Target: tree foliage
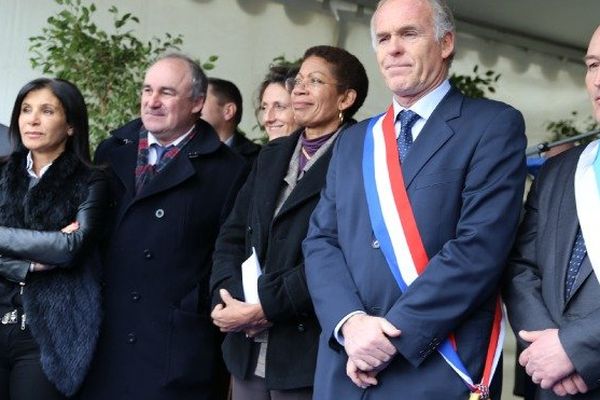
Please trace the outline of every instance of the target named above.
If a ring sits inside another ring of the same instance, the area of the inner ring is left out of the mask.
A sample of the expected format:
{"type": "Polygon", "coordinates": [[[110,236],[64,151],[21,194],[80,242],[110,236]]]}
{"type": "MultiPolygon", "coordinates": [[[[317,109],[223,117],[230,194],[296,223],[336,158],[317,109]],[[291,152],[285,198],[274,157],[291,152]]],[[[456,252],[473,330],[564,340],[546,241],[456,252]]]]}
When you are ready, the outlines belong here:
{"type": "MultiPolygon", "coordinates": [[[[548,122],[546,125],[546,129],[550,134],[550,142],[553,142],[565,139],[596,130],[599,128],[599,124],[590,115],[583,121],[579,120],[577,111],[572,111],[570,117],[548,122]]],[[[587,144],[596,138],[597,136],[593,135],[578,141],[579,144],[587,144]]]]}
{"type": "MultiPolygon", "coordinates": [[[[145,71],[154,59],[165,52],[178,50],[183,41],[182,35],[166,33],[162,38],[154,37],[144,43],[133,34],[140,20],[130,13],[120,13],[116,6],[111,6],[108,10],[112,17],[113,28],[110,33],[102,29],[93,21],[97,9],[94,3],[85,4],[80,0],[54,0],[63,8],[56,15],[49,17],[40,35],[30,37],[31,66],[35,69],[41,69],[43,74],[69,80],[78,86],[86,100],[90,118],[90,133],[92,145],[97,145],[112,130],[139,114],[139,94],[145,71]]],[[[208,63],[203,64],[204,69],[213,69],[217,56],[211,56],[208,63]]]]}
{"type": "Polygon", "coordinates": [[[466,75],[453,73],[449,78],[451,83],[465,95],[474,98],[486,98],[486,92],[495,93],[495,87],[502,74],[496,74],[493,70],[489,70],[482,74],[479,71],[479,66],[475,65],[472,71],[472,75],[466,75]]]}

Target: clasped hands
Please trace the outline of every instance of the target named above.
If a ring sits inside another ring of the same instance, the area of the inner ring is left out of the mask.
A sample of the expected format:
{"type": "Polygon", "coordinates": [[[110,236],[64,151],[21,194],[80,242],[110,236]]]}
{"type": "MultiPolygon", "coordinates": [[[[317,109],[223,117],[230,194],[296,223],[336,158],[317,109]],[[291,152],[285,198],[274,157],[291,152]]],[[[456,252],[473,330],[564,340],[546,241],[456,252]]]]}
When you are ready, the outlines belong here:
{"type": "Polygon", "coordinates": [[[402,333],[388,321],[381,317],[370,316],[365,314],[356,314],[349,318],[343,325],[341,329],[344,339],[344,347],[348,357],[346,372],[352,382],[363,389],[378,383],[376,377],[379,372],[385,369],[397,352],[396,348],[391,342],[389,338],[398,336],[402,333]]]}
{"type": "Polygon", "coordinates": [[[230,293],[225,289],[220,289],[219,293],[223,303],[216,305],[211,314],[211,317],[215,325],[220,328],[221,332],[245,332],[247,337],[253,337],[272,326],[272,323],[267,320],[262,308],[260,304],[252,304],[240,301],[232,297],[230,293]]]}
{"type": "Polygon", "coordinates": [[[565,351],[558,337],[558,329],[547,329],[539,331],[520,331],[519,336],[524,340],[530,343],[528,347],[522,352],[518,360],[521,366],[525,367],[527,373],[535,384],[539,384],[542,389],[552,389],[555,394],[559,396],[573,395],[579,393],[586,393],[588,389],[583,379],[575,370],[574,366],[565,351]]]}

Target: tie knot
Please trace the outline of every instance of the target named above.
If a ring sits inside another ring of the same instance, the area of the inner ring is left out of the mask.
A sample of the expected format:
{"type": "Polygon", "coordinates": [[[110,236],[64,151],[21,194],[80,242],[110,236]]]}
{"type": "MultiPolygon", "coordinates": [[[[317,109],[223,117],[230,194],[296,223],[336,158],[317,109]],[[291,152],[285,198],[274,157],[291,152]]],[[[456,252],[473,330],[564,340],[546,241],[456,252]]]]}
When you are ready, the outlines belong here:
{"type": "Polygon", "coordinates": [[[156,155],[156,163],[154,164],[158,164],[166,153],[167,152],[175,146],[173,145],[163,146],[157,143],[153,143],[151,146],[155,149],[156,155]]]}
{"type": "Polygon", "coordinates": [[[399,113],[398,118],[400,122],[402,131],[403,130],[410,129],[414,124],[420,117],[418,114],[411,110],[404,110],[399,113]]]}

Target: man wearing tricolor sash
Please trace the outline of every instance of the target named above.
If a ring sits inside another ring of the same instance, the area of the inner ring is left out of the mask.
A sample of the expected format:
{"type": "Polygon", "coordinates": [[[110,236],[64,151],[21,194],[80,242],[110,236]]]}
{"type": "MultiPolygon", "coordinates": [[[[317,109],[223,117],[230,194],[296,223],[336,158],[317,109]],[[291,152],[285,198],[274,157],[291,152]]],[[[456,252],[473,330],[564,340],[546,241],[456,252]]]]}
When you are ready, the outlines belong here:
{"type": "Polygon", "coordinates": [[[343,134],[336,144],[320,202],[312,216],[308,237],[304,242],[305,264],[308,285],[322,329],[316,374],[314,400],[386,399],[434,400],[441,399],[500,398],[501,368],[496,369],[501,355],[503,332],[499,282],[516,233],[526,171],[524,125],[520,112],[503,103],[465,97],[447,82],[448,71],[454,50],[454,22],[444,0],[384,0],[379,3],[371,22],[373,42],[381,72],[394,97],[386,113],[358,124],[343,134]]]}
{"type": "MultiPolygon", "coordinates": [[[[536,385],[536,399],[544,400],[561,398],[586,399],[600,399],[600,171],[599,140],[584,146],[580,146],[549,159],[541,169],[529,193],[525,208],[525,213],[509,265],[505,295],[510,321],[522,344],[528,346],[519,357],[519,361],[536,385]]],[[[600,26],[592,36],[585,59],[587,70],[585,82],[591,99],[596,120],[600,121],[600,26]]]]}

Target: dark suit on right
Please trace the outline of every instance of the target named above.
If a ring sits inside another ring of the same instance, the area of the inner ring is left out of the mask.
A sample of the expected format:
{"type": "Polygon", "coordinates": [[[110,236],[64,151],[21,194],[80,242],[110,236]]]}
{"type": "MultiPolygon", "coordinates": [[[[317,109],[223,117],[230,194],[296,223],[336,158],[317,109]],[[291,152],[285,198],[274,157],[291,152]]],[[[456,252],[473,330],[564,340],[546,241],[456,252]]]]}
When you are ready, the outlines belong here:
{"type": "Polygon", "coordinates": [[[587,255],[584,259],[569,297],[565,299],[565,278],[571,252],[579,226],[574,196],[574,175],[579,157],[584,145],[549,159],[541,170],[530,191],[525,207],[525,214],[509,264],[505,297],[511,324],[515,332],[522,330],[532,331],[553,328],[559,329],[559,339],[576,370],[583,378],[590,391],[584,395],[558,397],[550,390],[538,390],[536,398],[542,400],[571,398],[576,399],[600,399],[600,286],[587,255]]]}

